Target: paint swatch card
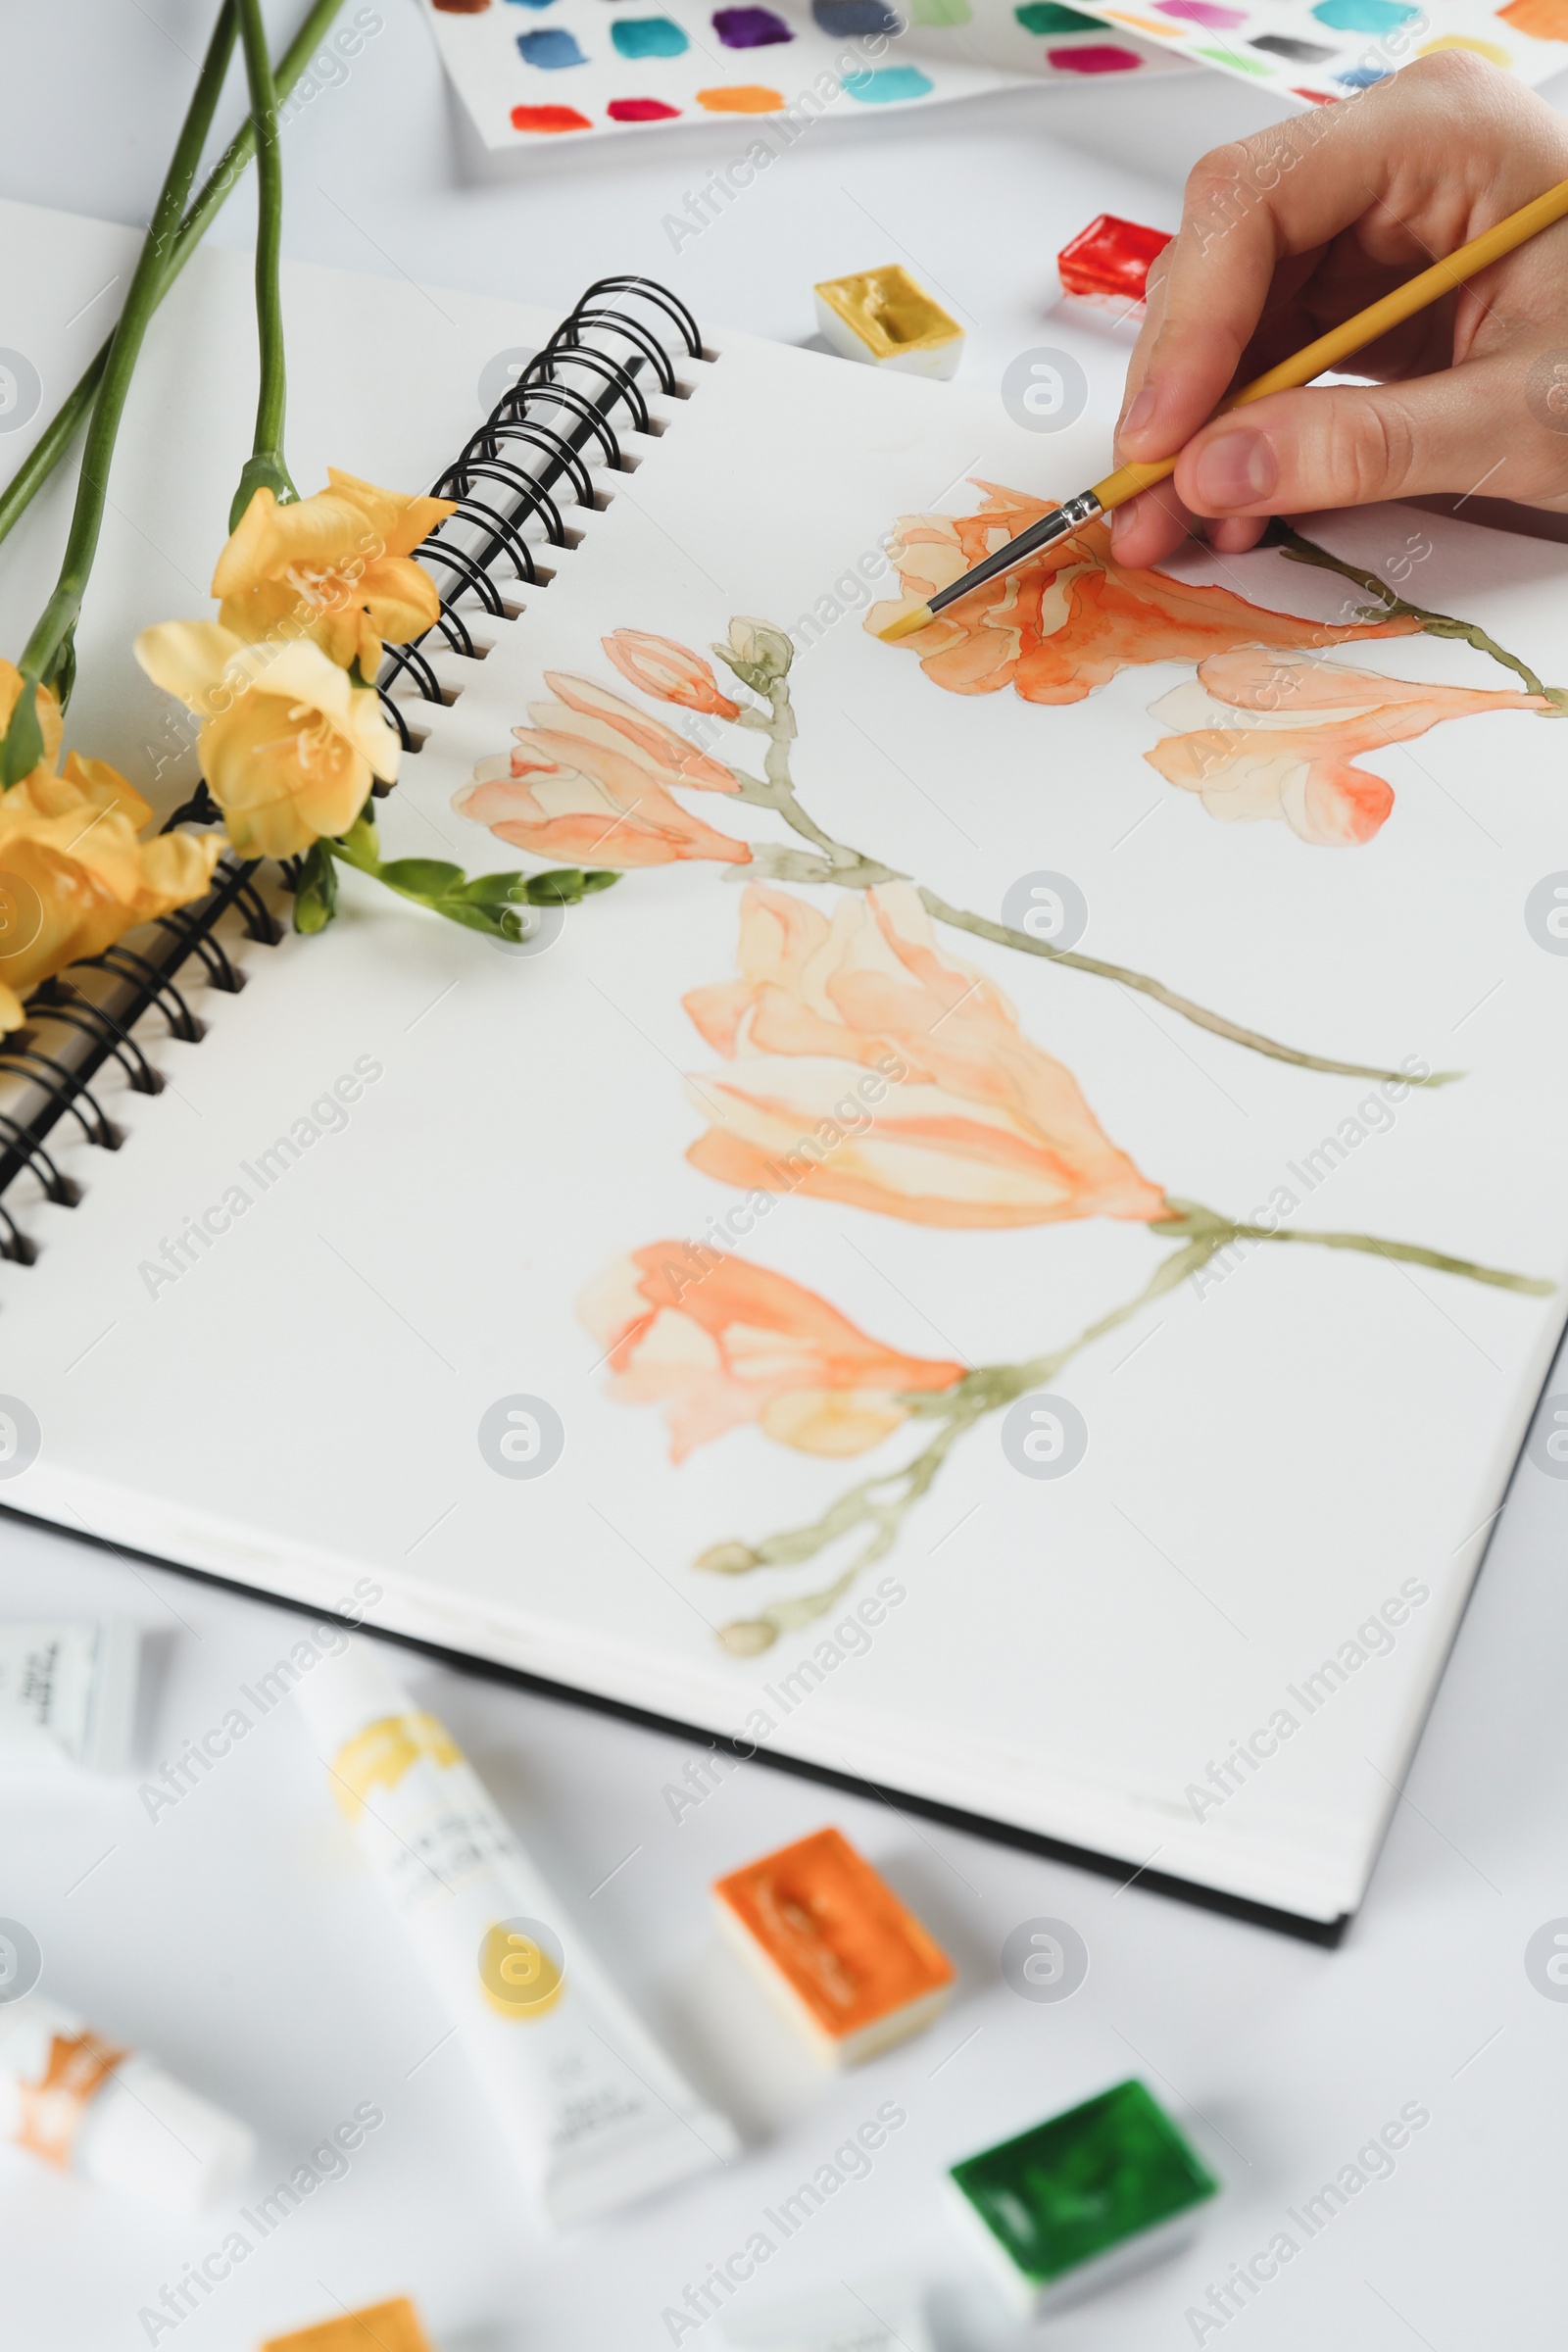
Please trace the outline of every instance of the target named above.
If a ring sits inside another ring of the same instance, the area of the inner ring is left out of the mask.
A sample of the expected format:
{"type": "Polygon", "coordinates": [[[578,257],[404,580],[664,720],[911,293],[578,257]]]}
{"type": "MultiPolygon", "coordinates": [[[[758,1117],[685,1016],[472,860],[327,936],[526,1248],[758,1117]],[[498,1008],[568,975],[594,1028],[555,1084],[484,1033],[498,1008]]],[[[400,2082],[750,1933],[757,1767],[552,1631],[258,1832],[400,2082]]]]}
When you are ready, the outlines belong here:
{"type": "Polygon", "coordinates": [[[1568,0],[1507,0],[1494,10],[1486,0],[1135,0],[1131,6],[1085,0],[1085,7],[1108,27],[1162,44],[1167,50],[1311,105],[1331,103],[1370,87],[1413,59],[1448,49],[1469,50],[1536,86],[1568,70],[1568,0]]]}
{"type": "Polygon", "coordinates": [[[1126,33],[1111,39],[1098,18],[1054,0],[913,0],[907,11],[885,0],[801,0],[776,6],[687,0],[424,0],[446,67],[487,146],[502,147],[717,117],[771,117],[778,121],[768,158],[821,113],[927,105],[1047,78],[1067,82],[1171,72],[1185,64],[1178,51],[1126,33]]]}

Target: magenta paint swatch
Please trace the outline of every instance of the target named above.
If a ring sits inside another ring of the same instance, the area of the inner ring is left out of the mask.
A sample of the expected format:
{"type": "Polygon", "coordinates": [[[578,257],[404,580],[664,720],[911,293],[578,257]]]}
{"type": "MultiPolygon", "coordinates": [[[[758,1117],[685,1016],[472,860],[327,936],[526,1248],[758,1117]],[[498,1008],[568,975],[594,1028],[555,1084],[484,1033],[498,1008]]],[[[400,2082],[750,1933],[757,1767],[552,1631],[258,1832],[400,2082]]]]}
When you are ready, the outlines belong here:
{"type": "Polygon", "coordinates": [[[760,6],[735,6],[714,11],[712,24],[722,44],[731,49],[748,50],[788,41],[795,37],[786,23],[769,9],[760,6]]]}
{"type": "Polygon", "coordinates": [[[1233,28],[1246,21],[1246,11],[1215,4],[1215,0],[1156,0],[1163,15],[1210,28],[1219,29],[1233,28]]]}
{"type": "Polygon", "coordinates": [[[1084,74],[1122,73],[1138,69],[1143,61],[1138,53],[1112,44],[1088,43],[1081,46],[1050,49],[1047,53],[1048,61],[1056,71],[1084,74]]]}
{"type": "Polygon", "coordinates": [[[639,123],[674,119],[680,111],[675,107],[652,98],[626,98],[610,101],[607,110],[610,119],[618,122],[639,123]]]}

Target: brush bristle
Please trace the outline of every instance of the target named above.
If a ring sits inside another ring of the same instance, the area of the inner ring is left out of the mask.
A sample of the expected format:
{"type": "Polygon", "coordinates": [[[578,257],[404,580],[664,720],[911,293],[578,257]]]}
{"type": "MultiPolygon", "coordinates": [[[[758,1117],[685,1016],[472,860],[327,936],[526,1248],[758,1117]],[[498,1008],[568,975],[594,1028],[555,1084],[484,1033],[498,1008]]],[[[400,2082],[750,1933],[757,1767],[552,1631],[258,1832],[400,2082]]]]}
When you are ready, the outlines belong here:
{"type": "Polygon", "coordinates": [[[890,643],[898,641],[929,625],[935,616],[929,605],[922,604],[909,612],[902,614],[879,633],[881,641],[890,643]]]}

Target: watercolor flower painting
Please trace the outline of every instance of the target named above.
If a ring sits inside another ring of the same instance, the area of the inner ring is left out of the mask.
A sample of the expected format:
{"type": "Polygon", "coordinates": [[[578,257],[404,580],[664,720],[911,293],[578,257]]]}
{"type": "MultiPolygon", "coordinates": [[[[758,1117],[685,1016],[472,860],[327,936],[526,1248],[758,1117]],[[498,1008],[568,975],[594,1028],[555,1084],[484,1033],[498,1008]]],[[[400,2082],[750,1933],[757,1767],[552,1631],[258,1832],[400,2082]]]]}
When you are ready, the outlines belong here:
{"type": "MultiPolygon", "coordinates": [[[[1189,584],[1156,570],[1130,570],[1113,561],[1108,526],[1097,523],[969,594],[905,640],[933,683],[956,694],[988,694],[1011,685],[1026,702],[1060,706],[1082,700],[1125,666],[1176,660],[1196,662],[1245,645],[1293,649],[1412,634],[1420,623],[1402,616],[1331,625],[1250,603],[1226,588],[1189,584]]],[[[902,597],[872,606],[862,625],[873,636],[1051,512],[1054,504],[987,482],[976,482],[986,501],[974,515],[903,515],[896,526],[902,597]]]]}
{"type": "Polygon", "coordinates": [[[745,864],[752,855],[746,844],[716,831],[670,796],[677,785],[725,794],[739,791],[735,776],[675,733],[594,682],[551,671],[545,679],[560,701],[530,706],[531,726],[514,728],[514,750],[479,763],[472,783],[455,797],[454,808],[516,848],[575,865],[627,868],[697,859],[745,864]]]}
{"type": "Polygon", "coordinates": [[[1211,657],[1200,664],[1195,680],[1174,689],[1150,707],[1151,716],[1174,730],[1144,757],[1168,781],[1198,795],[1210,815],[1229,821],[1282,820],[1303,840],[1320,846],[1359,845],[1377,833],[1394,807],[1394,790],[1382,777],[1352,764],[1359,755],[1417,737],[1444,720],[1489,710],[1549,709],[1544,696],[1421,684],[1257,647],[1211,657]]]}
{"type": "Polygon", "coordinates": [[[766,887],[750,887],[742,905],[738,980],[695,990],[683,1002],[701,1033],[731,1066],[697,1083],[693,1097],[713,1122],[687,1154],[693,1164],[723,1183],[837,1200],[929,1226],[977,1229],[1036,1225],[1100,1214],[1143,1221],[1165,1214],[1163,1196],[1105,1136],[1070,1071],[1021,1034],[1015,1008],[982,971],[939,953],[928,914],[908,883],[896,883],[840,900],[830,919],[812,905],[766,887]],[[860,1111],[866,1070],[897,1073],[888,1106],[860,1111]],[[826,1152],[800,1164],[803,1145],[815,1141],[826,1152]]]}
{"type": "MultiPolygon", "coordinates": [[[[739,616],[711,651],[736,681],[723,689],[709,659],[669,636],[620,627],[602,646],[625,687],[695,721],[693,742],[604,682],[555,671],[509,753],[481,762],[454,806],[518,847],[621,868],[696,859],[752,876],[738,902],[734,969],[688,989],[682,1006],[720,1065],[688,1074],[701,1128],[685,1152],[690,1166],[740,1196],[751,1222],[780,1201],[852,1210],[944,1233],[1069,1226],[1102,1216],[1144,1230],[1160,1256],[1138,1290],[1046,1350],[980,1366],[911,1354],[868,1335],[806,1281],[705,1243],[666,1240],[629,1249],[591,1283],[578,1303],[619,1403],[664,1409],[675,1465],[703,1445],[744,1431],[828,1461],[872,1453],[911,1426],[915,1449],[839,1493],[815,1518],[760,1537],[721,1536],[692,1564],[731,1580],[837,1556],[826,1582],[778,1594],[714,1631],[731,1654],[750,1657],[822,1614],[892,1545],[958,1443],[984,1420],[1051,1384],[1079,1353],[1230,1252],[1270,1246],[1334,1250],[1537,1297],[1552,1284],[1415,1242],[1296,1223],[1300,1201],[1279,1190],[1248,1218],[1207,1207],[1153,1182],[1102,1127],[1077,1075],[1038,1041],[989,970],[948,952],[944,928],[1137,991],[1235,1045],[1296,1067],[1376,1079],[1390,1102],[1455,1076],[1408,1059],[1399,1072],[1301,1053],[1205,1009],[1133,968],[1064,950],[967,908],[826,830],[803,802],[793,766],[800,739],[790,637],[768,622],[739,616]],[[719,834],[680,794],[715,795],[781,821],[794,841],[719,834]]],[[[1526,687],[1495,692],[1390,678],[1325,658],[1324,649],[1354,637],[1481,633],[1412,609],[1335,630],[1216,591],[1119,570],[1102,545],[1025,586],[1028,614],[993,599],[970,628],[926,651],[923,666],[951,691],[984,694],[1009,682],[1028,701],[1077,701],[1130,663],[1188,659],[1197,675],[1152,706],[1168,731],[1146,756],[1158,772],[1230,821],[1274,818],[1314,844],[1368,840],[1390,813],[1391,788],[1354,760],[1454,717],[1496,711],[1549,714],[1564,704],[1485,639],[1526,687]]],[[[947,577],[1041,509],[993,489],[982,516],[937,519],[947,577]]]]}
{"type": "Polygon", "coordinates": [[[963,1364],[906,1355],[869,1338],[819,1297],[787,1277],[701,1245],[673,1239],[642,1248],[614,1263],[583,1294],[580,1316],[606,1353],[617,1398],[627,1403],[660,1402],[667,1407],[673,1461],[736,1427],[755,1422],[773,1441],[809,1453],[838,1457],[859,1454],[893,1434],[908,1415],[907,1396],[945,1392],[964,1377],[963,1364]]]}

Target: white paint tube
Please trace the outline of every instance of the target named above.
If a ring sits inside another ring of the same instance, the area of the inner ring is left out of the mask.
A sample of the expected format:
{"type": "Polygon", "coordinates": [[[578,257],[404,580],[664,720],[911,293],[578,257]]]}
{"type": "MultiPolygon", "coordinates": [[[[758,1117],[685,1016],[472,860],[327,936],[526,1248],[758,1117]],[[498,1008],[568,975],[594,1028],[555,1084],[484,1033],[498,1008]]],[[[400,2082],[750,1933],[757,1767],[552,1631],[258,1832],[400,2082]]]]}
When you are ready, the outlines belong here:
{"type": "Polygon", "coordinates": [[[0,1624],[0,1764],[66,1756],[95,1771],[113,1773],[124,1769],[131,1743],[138,1671],[138,1631],[133,1625],[116,1621],[82,1621],[46,1624],[0,1624]]]}
{"type": "Polygon", "coordinates": [[[78,2017],[33,1991],[16,2000],[0,1995],[0,2139],[113,2189],[150,2199],[179,2214],[195,2216],[225,2203],[250,2167],[255,2143],[249,2130],[174,2080],[149,2058],[108,2042],[78,2017]]]}
{"type": "Polygon", "coordinates": [[[546,2223],[572,2229],[737,2153],[734,2130],[682,2081],[597,1965],[471,1767],[437,1719],[417,1711],[371,1645],[359,1641],[318,1668],[296,1693],[353,1833],[456,2026],[546,2223]]]}

